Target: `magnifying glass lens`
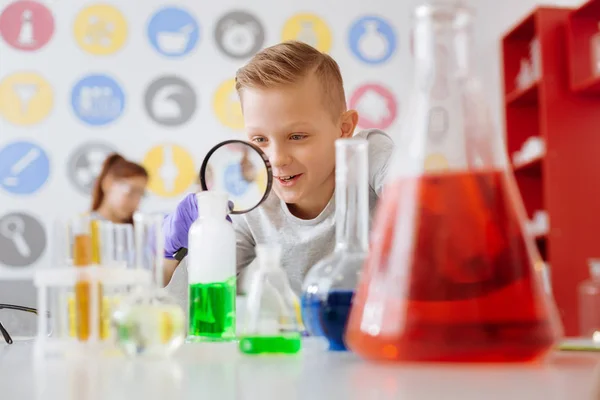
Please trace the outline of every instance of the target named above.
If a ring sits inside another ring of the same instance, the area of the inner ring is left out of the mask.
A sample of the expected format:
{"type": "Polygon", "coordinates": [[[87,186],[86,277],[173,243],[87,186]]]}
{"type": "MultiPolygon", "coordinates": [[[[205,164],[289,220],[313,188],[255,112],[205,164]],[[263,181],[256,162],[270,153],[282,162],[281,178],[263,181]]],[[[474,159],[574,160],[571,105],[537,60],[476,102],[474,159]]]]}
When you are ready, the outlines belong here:
{"type": "Polygon", "coordinates": [[[265,154],[258,147],[246,142],[234,140],[220,143],[211,149],[204,160],[200,173],[200,182],[203,190],[216,190],[228,193],[230,200],[234,205],[232,214],[243,214],[257,207],[267,198],[272,186],[272,174],[271,167],[265,154]]]}

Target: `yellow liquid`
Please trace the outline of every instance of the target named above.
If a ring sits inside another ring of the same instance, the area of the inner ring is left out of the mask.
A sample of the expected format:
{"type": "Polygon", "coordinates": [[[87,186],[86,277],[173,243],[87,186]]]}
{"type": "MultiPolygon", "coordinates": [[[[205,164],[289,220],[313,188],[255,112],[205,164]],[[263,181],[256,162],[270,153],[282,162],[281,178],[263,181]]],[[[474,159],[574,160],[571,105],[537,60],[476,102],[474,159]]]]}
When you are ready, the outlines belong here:
{"type": "MultiPolygon", "coordinates": [[[[120,296],[116,295],[114,296],[105,296],[101,298],[100,325],[99,324],[100,335],[100,339],[104,340],[110,338],[110,319],[112,312],[120,304],[120,296]]],[[[76,298],[74,294],[70,294],[67,299],[68,316],[69,337],[77,337],[77,327],[76,298]]]]}

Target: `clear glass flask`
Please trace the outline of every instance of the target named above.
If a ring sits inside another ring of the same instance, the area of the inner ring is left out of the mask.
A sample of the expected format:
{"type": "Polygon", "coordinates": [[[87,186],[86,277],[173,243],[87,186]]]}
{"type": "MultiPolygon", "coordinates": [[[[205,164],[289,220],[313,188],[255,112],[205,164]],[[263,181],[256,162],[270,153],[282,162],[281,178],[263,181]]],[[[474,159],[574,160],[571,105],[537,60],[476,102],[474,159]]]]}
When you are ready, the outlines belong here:
{"type": "Polygon", "coordinates": [[[324,336],[329,343],[329,349],[334,351],[347,350],[343,337],[354,294],[368,250],[369,201],[368,162],[368,142],[363,139],[338,139],[336,143],[336,187],[335,196],[336,218],[336,245],[333,253],[312,267],[303,282],[302,308],[303,321],[309,333],[313,336],[324,336]]]}
{"type": "Polygon", "coordinates": [[[596,342],[600,342],[600,259],[589,259],[589,268],[590,278],[582,282],[579,286],[578,291],[579,301],[580,337],[591,338],[596,342]]]}
{"type": "Polygon", "coordinates": [[[247,297],[242,330],[240,337],[239,348],[242,353],[249,354],[294,354],[300,351],[302,326],[299,305],[299,300],[291,288],[288,277],[280,265],[281,253],[281,246],[257,245],[256,249],[259,265],[258,270],[252,277],[247,297]]]}
{"type": "Polygon", "coordinates": [[[163,277],[164,249],[162,231],[163,216],[138,213],[134,214],[135,252],[135,267],[151,271],[154,283],[151,287],[135,287],[126,295],[119,302],[112,314],[112,322],[115,329],[117,342],[125,353],[130,356],[169,357],[183,344],[185,337],[185,316],[184,312],[174,299],[164,290],[163,277]]]}
{"type": "Polygon", "coordinates": [[[228,341],[236,339],[236,297],[237,293],[236,260],[236,243],[235,232],[230,222],[226,218],[228,211],[228,194],[215,191],[204,191],[196,195],[199,213],[198,218],[191,227],[189,233],[188,273],[189,289],[189,318],[188,341],[228,341]]]}
{"type": "Polygon", "coordinates": [[[533,241],[524,231],[526,214],[510,168],[501,135],[494,131],[480,81],[475,75],[471,10],[456,1],[430,1],[416,7],[414,85],[401,135],[395,139],[395,152],[371,233],[371,247],[353,303],[345,338],[349,348],[364,358],[376,360],[452,362],[524,362],[536,360],[552,350],[562,331],[555,305],[544,289],[542,281],[543,264],[533,241]],[[430,130],[428,114],[435,106],[448,110],[447,130],[430,130]]]}

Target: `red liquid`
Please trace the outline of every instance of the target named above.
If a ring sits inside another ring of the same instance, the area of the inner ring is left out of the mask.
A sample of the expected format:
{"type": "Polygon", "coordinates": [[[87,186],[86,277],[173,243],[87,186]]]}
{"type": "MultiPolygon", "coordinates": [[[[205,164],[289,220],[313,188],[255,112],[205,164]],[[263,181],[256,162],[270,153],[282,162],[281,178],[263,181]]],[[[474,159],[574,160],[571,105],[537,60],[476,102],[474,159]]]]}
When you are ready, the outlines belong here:
{"type": "Polygon", "coordinates": [[[366,358],[384,360],[470,362],[521,362],[534,360],[546,354],[553,346],[560,332],[554,312],[533,267],[533,256],[523,235],[513,200],[514,193],[507,188],[507,178],[503,172],[468,173],[467,172],[400,180],[388,186],[379,206],[372,246],[354,302],[346,334],[346,342],[353,351],[366,358]]]}

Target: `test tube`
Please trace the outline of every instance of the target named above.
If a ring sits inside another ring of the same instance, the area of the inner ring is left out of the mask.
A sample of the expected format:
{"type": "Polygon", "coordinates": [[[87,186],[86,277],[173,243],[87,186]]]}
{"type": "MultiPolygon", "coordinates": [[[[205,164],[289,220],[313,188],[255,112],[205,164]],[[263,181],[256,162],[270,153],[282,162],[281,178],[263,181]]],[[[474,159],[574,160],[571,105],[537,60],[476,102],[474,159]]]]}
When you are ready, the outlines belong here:
{"type": "Polygon", "coordinates": [[[162,231],[163,216],[159,214],[144,214],[139,212],[134,215],[135,229],[135,262],[136,268],[150,270],[153,276],[153,281],[156,287],[162,287],[164,282],[163,273],[164,268],[163,264],[164,250],[162,231]]]}
{"type": "MultiPolygon", "coordinates": [[[[92,263],[92,247],[89,216],[81,216],[73,218],[71,226],[73,241],[73,266],[77,268],[82,268],[89,267],[92,263]]],[[[90,336],[90,282],[84,278],[78,278],[75,287],[75,325],[77,338],[81,341],[87,341],[90,336]]]]}

